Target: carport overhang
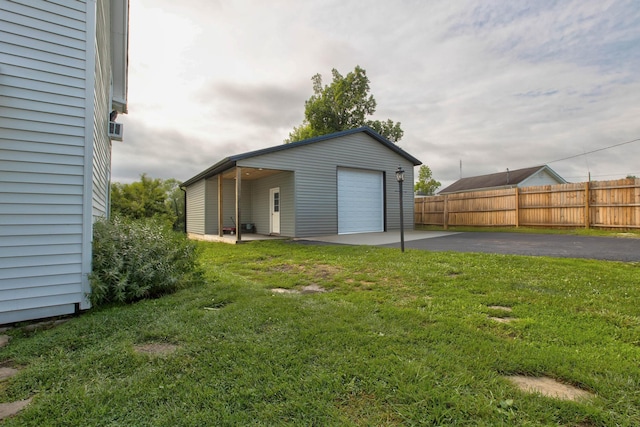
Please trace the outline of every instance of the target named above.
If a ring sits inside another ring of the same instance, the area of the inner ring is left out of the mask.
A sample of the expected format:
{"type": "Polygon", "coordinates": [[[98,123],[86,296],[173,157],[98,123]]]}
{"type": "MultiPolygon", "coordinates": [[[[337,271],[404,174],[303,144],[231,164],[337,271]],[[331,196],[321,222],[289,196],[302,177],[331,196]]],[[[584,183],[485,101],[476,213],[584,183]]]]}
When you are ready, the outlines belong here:
{"type": "MultiPolygon", "coordinates": [[[[227,158],[183,183],[180,187],[183,189],[201,180],[206,179],[210,180],[217,177],[217,192],[218,198],[217,202],[218,218],[218,237],[224,237],[224,224],[223,208],[224,204],[223,189],[223,183],[225,179],[235,181],[235,239],[237,242],[242,240],[242,214],[241,209],[242,187],[242,181],[258,180],[284,171],[266,168],[241,166],[237,164],[237,160],[227,158]]],[[[186,211],[185,213],[185,223],[186,221],[186,211]]]]}

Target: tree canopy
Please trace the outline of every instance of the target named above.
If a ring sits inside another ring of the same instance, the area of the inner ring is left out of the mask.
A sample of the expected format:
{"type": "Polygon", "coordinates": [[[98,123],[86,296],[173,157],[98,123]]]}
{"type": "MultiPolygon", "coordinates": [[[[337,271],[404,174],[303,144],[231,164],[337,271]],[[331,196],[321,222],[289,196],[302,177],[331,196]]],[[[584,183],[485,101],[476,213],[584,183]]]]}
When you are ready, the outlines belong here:
{"type": "Polygon", "coordinates": [[[184,196],[179,187],[180,182],[172,178],[165,180],[157,178],[151,178],[142,173],[140,180],[129,184],[113,183],[111,187],[111,210],[112,214],[135,219],[160,217],[170,223],[177,230],[184,229],[184,196]]]}
{"type": "Polygon", "coordinates": [[[432,172],[430,168],[426,165],[422,165],[419,170],[418,177],[418,181],[414,187],[414,191],[421,193],[425,195],[434,195],[436,190],[441,186],[441,183],[432,178],[432,172]]]}
{"type": "Polygon", "coordinates": [[[357,65],[353,72],[349,72],[346,76],[342,76],[336,69],[332,69],[333,80],[331,84],[323,86],[321,74],[317,74],[312,77],[313,89],[313,94],[305,103],[305,119],[301,125],[293,129],[284,143],[288,143],[363,126],[369,126],[377,132],[394,143],[400,140],[403,135],[400,122],[395,122],[390,119],[384,121],[367,119],[375,112],[377,104],[370,92],[369,80],[364,69],[357,65]]]}

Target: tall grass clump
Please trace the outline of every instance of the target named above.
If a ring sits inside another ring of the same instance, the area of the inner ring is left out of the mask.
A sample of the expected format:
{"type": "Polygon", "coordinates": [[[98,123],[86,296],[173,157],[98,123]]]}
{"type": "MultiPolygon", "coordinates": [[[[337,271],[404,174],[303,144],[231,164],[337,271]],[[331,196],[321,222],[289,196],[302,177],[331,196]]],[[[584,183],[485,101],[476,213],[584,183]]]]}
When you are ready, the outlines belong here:
{"type": "Polygon", "coordinates": [[[93,270],[90,276],[92,292],[90,298],[94,306],[113,302],[128,303],[147,298],[151,298],[171,293],[190,284],[201,282],[202,272],[197,260],[196,245],[187,239],[185,235],[177,233],[161,221],[156,219],[146,219],[134,220],[115,217],[109,220],[100,220],[94,224],[93,239],[93,270]]]}

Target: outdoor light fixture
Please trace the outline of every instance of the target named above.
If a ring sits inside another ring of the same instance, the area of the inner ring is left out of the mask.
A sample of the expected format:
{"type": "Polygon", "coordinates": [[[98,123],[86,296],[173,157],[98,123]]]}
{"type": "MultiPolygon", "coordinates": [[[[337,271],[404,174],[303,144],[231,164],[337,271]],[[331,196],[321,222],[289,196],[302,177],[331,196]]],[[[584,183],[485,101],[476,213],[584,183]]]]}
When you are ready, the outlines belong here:
{"type": "Polygon", "coordinates": [[[399,184],[399,192],[400,214],[400,225],[401,247],[401,251],[404,252],[404,234],[403,211],[403,184],[405,172],[400,165],[396,171],[396,178],[399,184]]]}

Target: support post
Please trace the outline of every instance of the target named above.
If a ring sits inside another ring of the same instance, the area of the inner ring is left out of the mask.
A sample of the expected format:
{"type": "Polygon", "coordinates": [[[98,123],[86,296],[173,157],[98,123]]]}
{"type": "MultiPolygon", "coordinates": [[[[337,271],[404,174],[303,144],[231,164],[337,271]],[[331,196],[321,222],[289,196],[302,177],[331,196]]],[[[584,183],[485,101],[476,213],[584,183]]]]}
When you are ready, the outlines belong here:
{"type": "Polygon", "coordinates": [[[445,195],[444,198],[443,220],[443,226],[444,230],[447,230],[448,228],[448,195],[445,195]]]}
{"type": "Polygon", "coordinates": [[[404,224],[403,203],[403,182],[399,180],[399,192],[400,214],[400,225],[401,247],[401,251],[404,252],[404,224]]]}
{"type": "Polygon", "coordinates": [[[519,187],[514,187],[515,193],[514,191],[515,198],[515,227],[518,228],[519,226],[519,187]]]}
{"type": "Polygon", "coordinates": [[[585,181],[585,211],[584,215],[585,219],[585,228],[588,229],[590,228],[590,185],[588,180],[586,183],[585,181]]]}
{"type": "Polygon", "coordinates": [[[218,233],[219,237],[223,237],[224,234],[223,229],[224,225],[223,210],[223,178],[222,174],[218,174],[217,178],[217,190],[218,202],[217,206],[218,210],[217,215],[218,213],[218,233]]]}
{"type": "Polygon", "coordinates": [[[235,209],[236,217],[236,242],[241,241],[241,210],[240,206],[241,200],[241,192],[242,178],[241,167],[237,166],[236,169],[236,205],[235,209]]]}

